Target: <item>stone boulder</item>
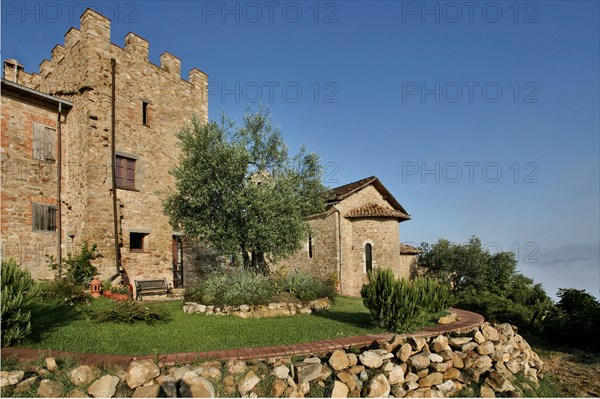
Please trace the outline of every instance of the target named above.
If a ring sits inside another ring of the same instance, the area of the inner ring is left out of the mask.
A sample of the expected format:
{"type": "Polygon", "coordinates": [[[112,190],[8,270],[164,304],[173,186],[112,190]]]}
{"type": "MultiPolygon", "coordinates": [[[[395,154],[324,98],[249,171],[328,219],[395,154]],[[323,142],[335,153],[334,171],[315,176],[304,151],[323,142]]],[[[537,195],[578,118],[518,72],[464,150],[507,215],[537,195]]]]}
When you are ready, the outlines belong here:
{"type": "Polygon", "coordinates": [[[65,393],[63,385],[59,382],[47,379],[43,379],[40,383],[37,393],[39,397],[63,397],[65,393]]]}
{"type": "Polygon", "coordinates": [[[56,361],[54,357],[50,357],[45,359],[46,367],[49,371],[54,372],[55,372],[58,370],[58,366],[56,361]]]}
{"type": "Polygon", "coordinates": [[[294,364],[294,373],[296,377],[296,381],[300,384],[304,382],[309,382],[316,379],[320,377],[322,372],[322,364],[314,361],[306,362],[306,358],[304,362],[294,364]]]}
{"type": "Polygon", "coordinates": [[[434,338],[431,342],[429,346],[430,346],[431,350],[437,353],[441,352],[449,348],[449,343],[447,338],[443,335],[438,335],[438,336],[434,338]]]}
{"type": "Polygon", "coordinates": [[[156,384],[152,384],[154,385],[144,386],[140,386],[136,388],[132,396],[132,397],[137,398],[157,398],[160,394],[161,389],[160,385],[156,384]]]}
{"type": "Polygon", "coordinates": [[[384,374],[377,374],[366,384],[365,391],[365,397],[372,398],[387,397],[390,393],[391,387],[387,379],[384,374]]]}
{"type": "Polygon", "coordinates": [[[3,387],[15,385],[22,381],[25,375],[24,371],[18,370],[11,371],[1,371],[0,378],[0,387],[3,387]]]}
{"type": "Polygon", "coordinates": [[[162,375],[156,378],[156,382],[160,385],[166,397],[172,398],[177,397],[177,382],[174,376],[168,375],[162,375]]]}
{"type": "Polygon", "coordinates": [[[402,362],[406,362],[412,353],[412,347],[410,344],[406,343],[400,346],[400,348],[396,354],[396,357],[402,362]]]}
{"type": "Polygon", "coordinates": [[[359,355],[359,359],[361,363],[362,364],[366,367],[369,368],[373,368],[375,369],[381,367],[383,363],[383,360],[380,355],[377,354],[372,351],[365,351],[359,355]]]}
{"type": "Polygon", "coordinates": [[[214,387],[210,381],[203,377],[198,376],[196,373],[189,371],[182,377],[180,385],[180,392],[182,397],[191,397],[208,398],[212,398],[216,397],[216,393],[214,387]]]}
{"type": "Polygon", "coordinates": [[[389,384],[393,385],[402,384],[404,381],[404,370],[401,366],[397,365],[394,365],[391,371],[389,372],[388,379],[389,384]]]}
{"type": "Polygon", "coordinates": [[[339,350],[335,350],[331,355],[328,362],[331,367],[334,371],[338,371],[346,369],[350,366],[350,361],[344,351],[339,350]]]}
{"type": "Polygon", "coordinates": [[[290,371],[288,367],[284,365],[281,365],[274,367],[271,372],[272,375],[279,379],[286,379],[288,376],[290,371]]]}
{"type": "Polygon", "coordinates": [[[131,362],[128,369],[127,373],[126,382],[130,388],[135,388],[139,386],[143,385],[160,375],[160,370],[156,364],[151,360],[137,360],[131,362]]]}
{"type": "Polygon", "coordinates": [[[71,381],[75,386],[80,387],[88,384],[98,378],[100,374],[100,369],[86,365],[81,365],[74,369],[69,373],[69,377],[71,381]]]}
{"type": "Polygon", "coordinates": [[[245,376],[238,384],[238,389],[241,395],[245,395],[246,393],[250,391],[261,381],[254,371],[250,370],[245,376]]]}
{"type": "Polygon", "coordinates": [[[246,371],[247,367],[246,363],[240,360],[229,360],[226,364],[226,370],[231,374],[240,374],[246,371]]]}
{"type": "Polygon", "coordinates": [[[430,360],[428,354],[428,353],[423,352],[410,356],[407,362],[408,365],[418,371],[421,370],[426,369],[430,364],[430,360]]]}
{"type": "Polygon", "coordinates": [[[332,385],[330,389],[329,397],[334,398],[347,398],[350,391],[347,385],[341,382],[336,380],[332,385]]]}
{"type": "Polygon", "coordinates": [[[105,375],[100,378],[92,383],[88,389],[87,392],[94,397],[99,398],[110,398],[115,394],[117,386],[120,380],[117,376],[105,375]]]}

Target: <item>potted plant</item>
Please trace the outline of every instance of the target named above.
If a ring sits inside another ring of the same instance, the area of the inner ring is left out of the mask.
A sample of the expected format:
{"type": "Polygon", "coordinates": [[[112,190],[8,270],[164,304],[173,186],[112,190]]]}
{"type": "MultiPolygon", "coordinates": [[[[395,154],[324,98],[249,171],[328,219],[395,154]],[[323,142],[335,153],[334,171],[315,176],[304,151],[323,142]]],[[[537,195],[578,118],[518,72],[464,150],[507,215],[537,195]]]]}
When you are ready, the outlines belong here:
{"type": "Polygon", "coordinates": [[[112,294],[112,284],[107,280],[106,280],[102,282],[102,290],[103,296],[108,297],[106,298],[111,298],[112,294]]]}
{"type": "Polygon", "coordinates": [[[118,285],[116,286],[112,286],[112,299],[114,299],[120,301],[127,300],[129,297],[129,288],[123,285],[118,285]]]}

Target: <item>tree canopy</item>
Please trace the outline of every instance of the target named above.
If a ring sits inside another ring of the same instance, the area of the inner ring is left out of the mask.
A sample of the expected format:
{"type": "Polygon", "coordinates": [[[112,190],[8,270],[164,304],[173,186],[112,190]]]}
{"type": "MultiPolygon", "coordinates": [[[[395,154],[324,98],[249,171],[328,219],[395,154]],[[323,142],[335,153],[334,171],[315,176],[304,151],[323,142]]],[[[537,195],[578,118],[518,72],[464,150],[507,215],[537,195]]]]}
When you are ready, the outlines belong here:
{"type": "Polygon", "coordinates": [[[472,237],[466,244],[459,244],[443,239],[432,245],[424,243],[420,247],[424,250],[419,259],[419,265],[425,273],[451,285],[455,294],[457,305],[479,312],[489,318],[513,323],[526,328],[532,328],[539,325],[543,315],[552,307],[553,303],[540,284],[534,284],[533,280],[518,272],[516,268],[517,262],[512,252],[501,252],[493,254],[483,248],[480,238],[472,237]]]}
{"type": "Polygon", "coordinates": [[[245,268],[268,272],[265,256],[284,257],[299,249],[301,241],[310,233],[306,216],[323,211],[327,190],[322,183],[323,170],[319,156],[302,147],[296,155],[290,157],[279,128],[273,124],[269,112],[262,108],[254,113],[248,112],[244,115],[242,125],[238,126],[224,115],[220,121],[211,121],[203,125],[195,116],[188,125],[176,134],[180,141],[181,152],[179,163],[171,172],[176,181],[175,188],[166,198],[164,208],[173,226],[184,231],[186,235],[204,240],[223,253],[242,255],[245,268]]]}

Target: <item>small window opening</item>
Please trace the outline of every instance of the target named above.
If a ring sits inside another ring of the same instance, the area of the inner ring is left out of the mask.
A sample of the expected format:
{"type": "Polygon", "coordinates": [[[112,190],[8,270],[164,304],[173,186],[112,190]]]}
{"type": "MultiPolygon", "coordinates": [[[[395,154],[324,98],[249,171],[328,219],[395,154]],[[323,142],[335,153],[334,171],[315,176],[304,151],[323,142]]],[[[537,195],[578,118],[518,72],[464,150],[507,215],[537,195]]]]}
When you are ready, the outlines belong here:
{"type": "Polygon", "coordinates": [[[143,125],[148,125],[148,105],[150,105],[146,102],[143,102],[142,111],[142,112],[143,125]]]}
{"type": "Polygon", "coordinates": [[[145,250],[145,243],[146,239],[144,238],[148,235],[145,233],[136,233],[132,232],[131,234],[130,232],[130,251],[135,252],[140,252],[145,250]]]}
{"type": "Polygon", "coordinates": [[[313,256],[312,239],[311,235],[310,237],[309,235],[308,246],[309,254],[309,258],[312,258],[313,256]]]}
{"type": "Polygon", "coordinates": [[[370,244],[366,244],[365,247],[365,260],[366,272],[371,274],[372,270],[372,245],[370,244]]]}

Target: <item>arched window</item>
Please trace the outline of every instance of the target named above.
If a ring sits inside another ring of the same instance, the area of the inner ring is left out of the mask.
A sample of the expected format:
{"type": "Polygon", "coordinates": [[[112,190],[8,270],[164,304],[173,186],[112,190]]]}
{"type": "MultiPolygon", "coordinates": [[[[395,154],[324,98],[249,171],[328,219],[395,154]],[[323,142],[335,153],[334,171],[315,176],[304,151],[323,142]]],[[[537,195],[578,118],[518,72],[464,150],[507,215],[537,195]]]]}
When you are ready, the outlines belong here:
{"type": "Polygon", "coordinates": [[[368,243],[365,246],[365,258],[366,272],[371,274],[372,270],[372,245],[368,243]]]}

